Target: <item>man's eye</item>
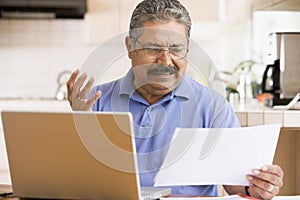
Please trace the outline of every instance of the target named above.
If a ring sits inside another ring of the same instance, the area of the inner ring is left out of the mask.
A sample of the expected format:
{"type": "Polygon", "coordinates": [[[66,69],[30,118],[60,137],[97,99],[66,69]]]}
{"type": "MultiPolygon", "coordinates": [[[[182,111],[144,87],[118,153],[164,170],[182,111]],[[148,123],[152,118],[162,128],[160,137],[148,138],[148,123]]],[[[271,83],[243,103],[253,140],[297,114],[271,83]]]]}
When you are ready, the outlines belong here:
{"type": "Polygon", "coordinates": [[[169,50],[175,53],[180,53],[184,50],[181,48],[172,48],[169,50]]]}
{"type": "Polygon", "coordinates": [[[149,52],[159,52],[162,50],[159,48],[152,47],[148,47],[143,49],[149,52]]]}

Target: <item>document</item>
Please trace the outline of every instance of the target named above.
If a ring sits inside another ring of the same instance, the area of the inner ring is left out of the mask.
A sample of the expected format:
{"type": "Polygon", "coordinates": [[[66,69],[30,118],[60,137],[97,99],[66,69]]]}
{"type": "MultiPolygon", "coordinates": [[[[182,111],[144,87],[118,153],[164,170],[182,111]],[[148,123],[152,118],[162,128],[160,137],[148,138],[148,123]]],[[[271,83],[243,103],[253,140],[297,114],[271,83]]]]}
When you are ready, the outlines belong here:
{"type": "Polygon", "coordinates": [[[263,166],[272,164],[280,131],[281,124],[272,124],[260,126],[235,128],[224,128],[220,129],[214,128],[200,128],[196,129],[192,128],[177,128],[165,159],[155,179],[155,186],[203,185],[217,184],[238,185],[248,185],[245,175],[252,174],[252,169],[259,169],[263,166]]]}
{"type": "MultiPolygon", "coordinates": [[[[237,195],[229,195],[231,196],[214,197],[172,197],[160,198],[160,200],[243,200],[250,199],[254,200],[256,198],[250,198],[244,197],[237,195]]],[[[274,200],[299,200],[300,198],[300,196],[298,195],[296,196],[277,196],[272,199],[274,200]]]]}
{"type": "Polygon", "coordinates": [[[231,195],[231,196],[215,197],[172,197],[160,198],[160,200],[204,200],[202,199],[210,200],[208,199],[215,200],[245,200],[245,198],[243,198],[237,195],[231,195]]]}

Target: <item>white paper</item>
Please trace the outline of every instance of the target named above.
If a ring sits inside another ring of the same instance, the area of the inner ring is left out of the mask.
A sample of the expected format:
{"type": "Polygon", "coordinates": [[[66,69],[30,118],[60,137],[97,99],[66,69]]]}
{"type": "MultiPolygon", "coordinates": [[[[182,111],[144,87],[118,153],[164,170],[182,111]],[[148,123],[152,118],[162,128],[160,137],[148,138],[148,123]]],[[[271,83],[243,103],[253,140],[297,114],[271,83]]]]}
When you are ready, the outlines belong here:
{"type": "Polygon", "coordinates": [[[168,152],[164,162],[155,179],[155,186],[190,185],[207,185],[214,184],[237,185],[249,185],[245,177],[247,174],[251,174],[252,170],[261,168],[262,166],[272,164],[275,152],[280,131],[280,124],[273,124],[267,125],[251,127],[215,129],[201,129],[181,128],[176,130],[168,152]],[[206,152],[206,156],[203,156],[203,152],[206,152]]]}
{"type": "MultiPolygon", "coordinates": [[[[202,199],[211,200],[245,200],[246,198],[241,197],[237,195],[229,195],[231,196],[214,197],[172,197],[160,198],[160,200],[204,200],[202,199]]],[[[300,198],[300,196],[277,196],[272,199],[274,200],[299,200],[300,198]]]]}
{"type": "Polygon", "coordinates": [[[237,195],[233,195],[229,196],[215,197],[172,197],[160,198],[160,200],[204,200],[202,199],[211,200],[209,199],[214,200],[245,200],[245,198],[243,198],[237,195]]]}

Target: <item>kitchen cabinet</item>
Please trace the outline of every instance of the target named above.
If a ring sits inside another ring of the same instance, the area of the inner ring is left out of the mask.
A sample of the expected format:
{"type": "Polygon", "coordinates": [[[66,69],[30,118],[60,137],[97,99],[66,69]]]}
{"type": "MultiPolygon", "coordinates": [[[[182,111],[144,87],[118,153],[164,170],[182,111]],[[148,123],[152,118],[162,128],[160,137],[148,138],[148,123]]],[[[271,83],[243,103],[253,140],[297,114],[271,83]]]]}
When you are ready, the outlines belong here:
{"type": "Polygon", "coordinates": [[[300,2],[297,0],[253,0],[253,9],[256,10],[264,10],[281,11],[299,11],[300,9],[300,2]]]}
{"type": "Polygon", "coordinates": [[[285,0],[254,0],[253,3],[253,8],[256,10],[265,9],[272,6],[272,5],[276,5],[275,4],[283,1],[285,0]]]}

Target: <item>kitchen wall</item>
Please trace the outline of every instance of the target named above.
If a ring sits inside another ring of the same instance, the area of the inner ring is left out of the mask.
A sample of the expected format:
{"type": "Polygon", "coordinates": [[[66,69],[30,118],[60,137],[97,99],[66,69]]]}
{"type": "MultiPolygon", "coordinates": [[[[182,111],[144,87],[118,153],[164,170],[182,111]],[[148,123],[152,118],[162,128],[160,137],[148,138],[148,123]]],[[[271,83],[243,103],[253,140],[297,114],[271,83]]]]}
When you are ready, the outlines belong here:
{"type": "Polygon", "coordinates": [[[60,72],[64,70],[72,70],[79,66],[94,46],[85,44],[84,20],[78,20],[16,20],[0,19],[0,98],[54,98],[57,87],[57,78],[60,72]]]}

